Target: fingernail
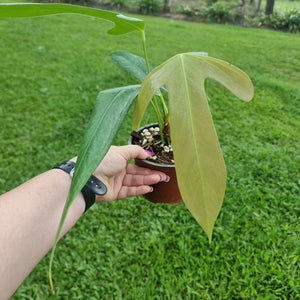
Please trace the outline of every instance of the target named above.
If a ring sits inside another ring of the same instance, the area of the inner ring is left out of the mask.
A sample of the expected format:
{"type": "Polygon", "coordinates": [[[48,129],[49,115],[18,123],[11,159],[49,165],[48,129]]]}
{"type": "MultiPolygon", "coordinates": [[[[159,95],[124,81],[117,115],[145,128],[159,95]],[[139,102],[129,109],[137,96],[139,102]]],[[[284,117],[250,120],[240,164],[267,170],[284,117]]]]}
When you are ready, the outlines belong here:
{"type": "Polygon", "coordinates": [[[154,192],[152,191],[154,190],[152,186],[150,186],[150,192],[154,192]]]}
{"type": "Polygon", "coordinates": [[[165,180],[163,175],[160,175],[160,182],[169,182],[170,181],[170,177],[168,175],[165,180]]]}
{"type": "Polygon", "coordinates": [[[149,150],[145,150],[145,151],[148,155],[153,156],[155,154],[149,150]]]}

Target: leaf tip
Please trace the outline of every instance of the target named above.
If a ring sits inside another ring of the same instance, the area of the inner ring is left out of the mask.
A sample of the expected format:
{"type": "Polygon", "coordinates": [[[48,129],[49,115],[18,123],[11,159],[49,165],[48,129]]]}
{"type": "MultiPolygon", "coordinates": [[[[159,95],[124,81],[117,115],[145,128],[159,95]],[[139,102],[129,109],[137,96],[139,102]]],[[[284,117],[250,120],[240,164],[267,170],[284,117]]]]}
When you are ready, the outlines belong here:
{"type": "Polygon", "coordinates": [[[209,243],[210,245],[212,241],[212,232],[209,234],[207,234],[209,243]]]}

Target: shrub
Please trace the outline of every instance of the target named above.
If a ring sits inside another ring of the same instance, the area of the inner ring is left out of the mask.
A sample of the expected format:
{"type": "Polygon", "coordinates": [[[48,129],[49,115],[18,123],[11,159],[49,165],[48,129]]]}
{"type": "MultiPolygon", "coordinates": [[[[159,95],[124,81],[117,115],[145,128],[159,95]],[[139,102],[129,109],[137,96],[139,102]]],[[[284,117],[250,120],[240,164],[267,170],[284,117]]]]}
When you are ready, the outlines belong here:
{"type": "Polygon", "coordinates": [[[41,2],[54,3],[66,3],[76,5],[84,5],[88,6],[96,3],[98,1],[94,0],[66,0],[68,1],[62,0],[39,0],[35,2],[39,2],[43,3],[41,2]]]}
{"type": "Polygon", "coordinates": [[[139,0],[137,3],[137,5],[139,9],[142,13],[147,14],[154,13],[160,11],[163,5],[161,1],[159,0],[139,0]]]}
{"type": "Polygon", "coordinates": [[[187,16],[193,16],[194,14],[194,10],[188,5],[180,5],[180,6],[177,11],[180,13],[181,13],[187,16]]]}
{"type": "MultiPolygon", "coordinates": [[[[84,6],[89,6],[95,4],[96,4],[96,0],[66,0],[68,1],[62,0],[35,0],[32,2],[43,3],[65,3],[84,6]]],[[[15,2],[17,2],[16,0],[15,2]]]]}
{"type": "Polygon", "coordinates": [[[118,8],[116,9],[126,8],[127,6],[126,0],[110,0],[110,1],[112,5],[113,6],[118,8]]]}
{"type": "Polygon", "coordinates": [[[300,31],[300,9],[292,9],[292,10],[284,12],[285,13],[278,13],[276,12],[271,15],[266,15],[260,18],[261,25],[265,26],[270,27],[277,30],[286,30],[293,33],[299,33],[300,31]]]}
{"type": "Polygon", "coordinates": [[[231,22],[234,21],[234,16],[235,14],[233,8],[230,6],[224,5],[221,3],[217,2],[213,4],[204,9],[203,14],[204,18],[210,21],[221,23],[231,22]]]}

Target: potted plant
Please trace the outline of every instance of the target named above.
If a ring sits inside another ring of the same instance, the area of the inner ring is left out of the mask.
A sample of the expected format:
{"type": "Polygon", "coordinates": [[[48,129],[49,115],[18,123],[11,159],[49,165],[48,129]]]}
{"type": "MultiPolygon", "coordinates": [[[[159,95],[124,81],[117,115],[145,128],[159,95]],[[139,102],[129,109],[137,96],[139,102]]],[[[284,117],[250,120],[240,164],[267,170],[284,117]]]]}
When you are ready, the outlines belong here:
{"type": "MultiPolygon", "coordinates": [[[[150,102],[156,114],[159,130],[155,129],[158,133],[159,138],[157,142],[162,148],[166,147],[173,152],[176,175],[170,177],[178,181],[179,195],[189,210],[206,233],[210,242],[214,224],[221,207],[225,191],[226,181],[226,168],[205,93],[205,78],[211,78],[221,83],[238,97],[246,101],[250,101],[253,96],[253,87],[249,78],[243,71],[224,61],[197,53],[186,53],[176,55],[152,70],[149,63],[146,50],[144,22],[140,19],[130,18],[120,14],[86,7],[62,4],[0,4],[0,17],[27,17],[47,15],[61,13],[77,13],[107,20],[112,22],[116,25],[107,33],[117,35],[135,31],[140,32],[144,53],[144,59],[126,51],[119,51],[112,54],[112,58],[116,64],[137,78],[142,84],[120,87],[100,92],[96,100],[95,106],[82,142],[70,191],[50,259],[50,280],[52,288],[51,271],[51,266],[59,235],[69,207],[76,196],[85,184],[108,150],[116,133],[134,100],[136,99],[133,116],[133,128],[137,132],[147,107],[150,102]]],[[[138,139],[143,146],[143,138],[138,139]]]]}

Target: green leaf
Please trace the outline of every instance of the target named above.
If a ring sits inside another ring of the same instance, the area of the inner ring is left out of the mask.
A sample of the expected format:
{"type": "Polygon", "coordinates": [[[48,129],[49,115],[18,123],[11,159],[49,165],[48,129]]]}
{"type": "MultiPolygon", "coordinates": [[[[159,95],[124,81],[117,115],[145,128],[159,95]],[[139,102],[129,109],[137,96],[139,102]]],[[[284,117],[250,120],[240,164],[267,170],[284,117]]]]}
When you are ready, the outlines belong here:
{"type": "Polygon", "coordinates": [[[121,87],[100,92],[96,100],[95,106],[81,145],[72,182],[70,194],[69,198],[76,196],[80,191],[103,158],[109,149],[114,137],[128,112],[130,106],[137,96],[140,89],[140,85],[133,85],[131,86],[121,87]]]}
{"type": "Polygon", "coordinates": [[[53,291],[53,288],[51,271],[54,254],[60,233],[66,217],[68,209],[74,200],[88,180],[91,175],[102,160],[110,147],[114,137],[128,112],[130,106],[137,96],[140,89],[140,85],[130,86],[112,89],[100,92],[96,100],[95,106],[81,145],[73,177],[68,199],[63,212],[58,231],[55,244],[52,250],[49,267],[49,278],[51,287],[53,291]]]}
{"type": "MultiPolygon", "coordinates": [[[[148,74],[148,72],[145,59],[139,56],[138,56],[126,51],[115,51],[110,54],[111,57],[114,62],[118,67],[137,79],[141,82],[143,81],[148,74]]],[[[162,87],[160,90],[162,94],[166,94],[167,92],[166,88],[162,87]]],[[[152,70],[152,66],[149,66],[150,70],[152,70]]],[[[160,95],[158,91],[155,95],[160,95]]]]}
{"type": "Polygon", "coordinates": [[[249,78],[244,72],[228,63],[214,58],[190,54],[179,54],[170,59],[152,71],[146,78],[142,85],[134,111],[134,128],[138,128],[146,108],[156,90],[165,84],[169,92],[170,119],[171,139],[174,152],[175,164],[179,188],[185,204],[192,214],[211,240],[213,227],[222,205],[226,184],[226,168],[205,93],[204,83],[206,78],[211,78],[221,83],[238,97],[246,101],[250,101],[253,96],[253,87],[249,78]]]}
{"type": "Polygon", "coordinates": [[[0,18],[32,17],[66,13],[74,13],[104,19],[115,23],[115,27],[114,27],[107,32],[112,35],[120,35],[131,32],[137,30],[143,33],[144,31],[144,23],[142,20],[128,17],[118,13],[92,8],[79,6],[67,4],[50,4],[28,3],[12,4],[0,4],[0,18]]]}
{"type": "Polygon", "coordinates": [[[121,69],[125,71],[130,75],[142,82],[148,74],[146,63],[144,58],[138,56],[126,51],[116,51],[110,54],[110,55],[115,64],[121,69]]]}

